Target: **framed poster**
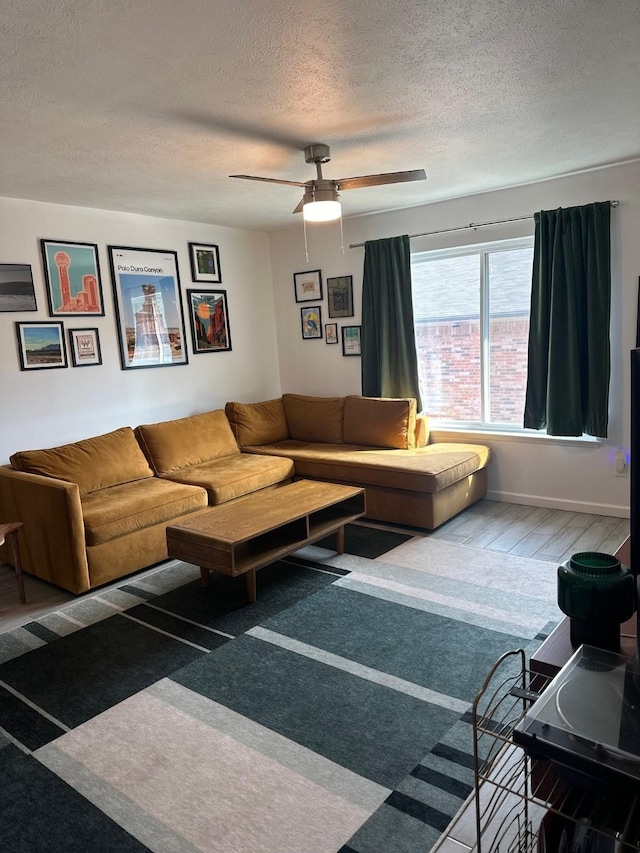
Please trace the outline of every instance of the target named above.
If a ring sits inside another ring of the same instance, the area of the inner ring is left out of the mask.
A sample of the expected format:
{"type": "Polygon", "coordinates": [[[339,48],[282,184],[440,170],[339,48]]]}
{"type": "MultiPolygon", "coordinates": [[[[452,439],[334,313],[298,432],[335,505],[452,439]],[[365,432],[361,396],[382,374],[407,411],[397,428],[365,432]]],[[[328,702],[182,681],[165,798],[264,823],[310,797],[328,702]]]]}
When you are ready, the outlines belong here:
{"type": "Polygon", "coordinates": [[[338,344],[337,323],[331,323],[329,324],[325,324],[325,344],[338,344]]]}
{"type": "Polygon", "coordinates": [[[116,321],[122,369],[162,367],[188,363],[183,312],[180,294],[180,284],[176,251],[170,250],[161,250],[116,246],[108,246],[116,311],[116,321]]]}
{"type": "Polygon", "coordinates": [[[29,370],[55,368],[64,368],[68,367],[62,322],[33,321],[35,322],[15,322],[21,370],[29,370]]]}
{"type": "Polygon", "coordinates": [[[104,315],[103,299],[97,245],[94,244],[41,239],[40,242],[43,261],[46,290],[50,316],[104,315]]]}
{"type": "Polygon", "coordinates": [[[342,352],[343,356],[361,356],[361,326],[342,326],[342,352]]]}
{"type": "Polygon", "coordinates": [[[190,243],[189,248],[191,269],[193,282],[221,283],[221,272],[218,246],[213,244],[190,243]]]}
{"type": "Polygon", "coordinates": [[[69,338],[70,344],[71,360],[73,367],[89,366],[102,364],[102,360],[99,339],[98,328],[86,328],[84,329],[69,329],[69,338]]]}
{"type": "Polygon", "coordinates": [[[322,339],[322,333],[321,306],[312,306],[301,309],[302,339],[322,339]]]}
{"type": "Polygon", "coordinates": [[[354,316],[353,295],[353,287],[352,276],[346,276],[327,278],[326,282],[327,286],[328,312],[330,318],[354,316]]]}
{"type": "Polygon", "coordinates": [[[0,312],[27,312],[36,311],[37,307],[34,289],[31,264],[0,264],[0,312]]]}
{"type": "Polygon", "coordinates": [[[323,299],[322,280],[321,270],[312,270],[310,271],[294,273],[294,280],[295,296],[296,302],[317,301],[323,299]]]}
{"type": "Polygon", "coordinates": [[[232,349],[229,322],[226,290],[197,290],[189,289],[187,295],[189,322],[193,344],[193,350],[195,354],[210,352],[230,351],[232,349]]]}

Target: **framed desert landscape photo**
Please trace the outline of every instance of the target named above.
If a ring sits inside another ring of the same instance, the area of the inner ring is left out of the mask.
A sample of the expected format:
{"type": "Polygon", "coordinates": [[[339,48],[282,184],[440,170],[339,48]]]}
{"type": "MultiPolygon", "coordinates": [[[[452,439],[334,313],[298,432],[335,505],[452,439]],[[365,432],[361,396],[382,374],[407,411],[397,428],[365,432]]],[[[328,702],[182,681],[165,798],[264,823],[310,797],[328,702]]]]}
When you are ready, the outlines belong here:
{"type": "Polygon", "coordinates": [[[359,326],[342,326],[342,352],[343,356],[361,356],[361,327],[359,326]]]}
{"type": "Polygon", "coordinates": [[[104,315],[102,289],[97,245],[94,244],[40,239],[49,312],[50,316],[104,315]]]}
{"type": "Polygon", "coordinates": [[[329,318],[346,317],[354,316],[353,295],[353,281],[352,276],[344,276],[327,278],[326,282],[327,288],[328,310],[329,318]]]}
{"type": "Polygon", "coordinates": [[[294,273],[294,280],[295,296],[296,302],[318,301],[323,299],[322,278],[321,270],[312,270],[310,271],[294,273]]]}
{"type": "Polygon", "coordinates": [[[219,283],[222,281],[221,276],[219,249],[217,245],[211,244],[190,243],[189,248],[192,277],[193,282],[200,282],[219,283]]]}
{"type": "Polygon", "coordinates": [[[187,294],[189,322],[195,354],[210,352],[230,351],[232,349],[227,302],[227,293],[223,290],[199,290],[189,289],[187,294]]]}
{"type": "Polygon", "coordinates": [[[31,264],[0,264],[0,312],[25,312],[36,311],[37,307],[34,289],[31,264]]]}
{"type": "Polygon", "coordinates": [[[86,328],[84,329],[69,329],[69,338],[71,357],[71,362],[74,367],[97,365],[102,364],[102,360],[99,339],[98,328],[86,328]]]}
{"type": "Polygon", "coordinates": [[[177,258],[176,251],[114,246],[108,246],[116,311],[116,323],[118,335],[122,370],[170,366],[184,364],[188,362],[177,258]]]}
{"type": "Polygon", "coordinates": [[[302,339],[322,339],[322,333],[321,306],[320,305],[301,308],[301,317],[302,339]]]}
{"type": "Polygon", "coordinates": [[[15,322],[21,371],[30,370],[56,368],[64,368],[68,367],[62,322],[15,322]]]}

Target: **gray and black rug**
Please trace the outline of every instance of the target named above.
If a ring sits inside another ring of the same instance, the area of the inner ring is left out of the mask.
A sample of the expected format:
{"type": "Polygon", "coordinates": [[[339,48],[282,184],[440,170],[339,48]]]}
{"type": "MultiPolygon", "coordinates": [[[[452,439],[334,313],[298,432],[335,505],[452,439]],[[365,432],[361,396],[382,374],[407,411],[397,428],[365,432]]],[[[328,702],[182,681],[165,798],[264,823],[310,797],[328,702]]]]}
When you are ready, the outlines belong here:
{"type": "Polygon", "coordinates": [[[555,604],[555,565],[354,524],[347,533],[348,555],[313,546],[258,573],[258,601],[245,605],[243,579],[213,578],[209,589],[200,588],[198,568],[173,561],[151,575],[88,599],[75,601],[51,615],[0,636],[0,840],[4,853],[149,851],[177,853],[426,853],[439,837],[472,789],[472,737],[469,707],[488,669],[504,650],[536,646],[560,615],[555,604]]]}

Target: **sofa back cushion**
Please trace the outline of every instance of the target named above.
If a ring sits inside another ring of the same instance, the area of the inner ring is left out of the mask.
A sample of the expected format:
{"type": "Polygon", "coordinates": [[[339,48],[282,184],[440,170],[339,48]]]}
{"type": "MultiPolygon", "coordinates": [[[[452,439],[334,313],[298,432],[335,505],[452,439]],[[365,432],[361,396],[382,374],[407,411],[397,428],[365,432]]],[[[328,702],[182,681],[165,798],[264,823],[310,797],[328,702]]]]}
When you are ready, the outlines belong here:
{"type": "Polygon", "coordinates": [[[225,407],[225,412],[230,424],[239,447],[272,444],[289,439],[289,432],[283,404],[282,397],[262,402],[248,403],[228,402],[225,407]]]}
{"type": "Polygon", "coordinates": [[[138,426],[135,432],[142,448],[156,474],[162,476],[181,469],[241,453],[223,409],[179,419],[138,426]]]}
{"type": "Polygon", "coordinates": [[[87,494],[108,487],[151,477],[153,473],[130,427],[123,427],[112,432],[69,444],[47,449],[18,452],[12,455],[10,461],[15,470],[52,477],[77,484],[81,495],[87,494]]]}
{"type": "Polygon", "coordinates": [[[416,447],[416,400],[412,398],[376,398],[351,395],[345,398],[344,409],[344,440],[346,444],[351,444],[385,448],[410,449],[416,447]]]}
{"type": "Polygon", "coordinates": [[[344,397],[320,397],[292,394],[283,394],[283,402],[290,438],[301,441],[330,443],[334,444],[343,442],[343,419],[344,397]]]}

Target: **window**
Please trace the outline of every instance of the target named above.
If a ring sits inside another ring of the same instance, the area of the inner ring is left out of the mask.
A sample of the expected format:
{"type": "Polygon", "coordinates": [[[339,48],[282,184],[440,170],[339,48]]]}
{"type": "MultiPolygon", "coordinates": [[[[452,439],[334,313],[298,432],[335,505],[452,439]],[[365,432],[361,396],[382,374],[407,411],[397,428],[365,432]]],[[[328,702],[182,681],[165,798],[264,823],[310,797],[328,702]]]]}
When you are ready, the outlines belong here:
{"type": "Polygon", "coordinates": [[[522,428],[526,386],[527,355],[533,252],[533,237],[451,249],[412,254],[413,301],[418,362],[424,410],[437,424],[473,427],[522,428]]]}

